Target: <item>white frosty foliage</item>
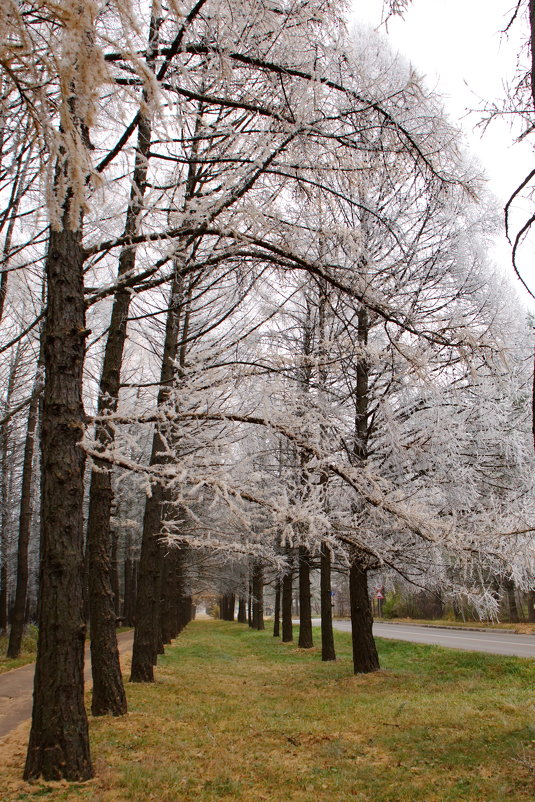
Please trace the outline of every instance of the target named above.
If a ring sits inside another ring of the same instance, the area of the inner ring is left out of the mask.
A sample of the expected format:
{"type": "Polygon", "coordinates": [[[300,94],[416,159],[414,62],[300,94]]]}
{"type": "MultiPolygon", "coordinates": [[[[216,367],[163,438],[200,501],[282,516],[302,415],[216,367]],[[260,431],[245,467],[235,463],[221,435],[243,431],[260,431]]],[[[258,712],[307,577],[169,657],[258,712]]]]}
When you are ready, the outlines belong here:
{"type": "MultiPolygon", "coordinates": [[[[119,507],[114,524],[131,533],[141,526],[144,500],[159,483],[167,493],[160,535],[168,545],[189,543],[203,559],[210,549],[225,566],[225,584],[240,580],[248,559],[264,557],[278,571],[284,569],[283,549],[306,545],[315,553],[326,542],[344,567],[356,552],[369,569],[397,572],[406,582],[468,596],[482,608],[494,604],[485,586],[497,576],[510,576],[527,587],[533,566],[533,461],[527,416],[525,327],[486,259],[491,214],[472,165],[463,158],[455,130],[444,118],[440,100],[431,95],[409,66],[390,52],[383,39],[366,30],[348,36],[340,19],[344,4],[325,1],[288,3],[263,0],[207,0],[196,4],[28,3],[32,27],[11,0],[0,9],[2,61],[20,80],[48,172],[48,195],[55,226],[69,194],[72,226],[84,215],[89,329],[86,393],[87,411],[95,411],[97,379],[117,278],[118,255],[135,249],[135,262],[119,279],[131,298],[118,413],[104,418],[115,438],[104,452],[88,431],[83,447],[101,465],[111,465],[119,507]],[[166,320],[181,332],[173,379],[157,404],[166,320]],[[136,126],[142,117],[150,142],[141,158],[136,126]],[[160,450],[151,461],[150,441],[157,429],[160,450]],[[123,239],[128,204],[135,218],[123,239]],[[133,184],[133,175],[146,171],[146,183],[133,184]]],[[[44,247],[40,241],[17,254],[19,269],[39,263],[44,247]]]]}

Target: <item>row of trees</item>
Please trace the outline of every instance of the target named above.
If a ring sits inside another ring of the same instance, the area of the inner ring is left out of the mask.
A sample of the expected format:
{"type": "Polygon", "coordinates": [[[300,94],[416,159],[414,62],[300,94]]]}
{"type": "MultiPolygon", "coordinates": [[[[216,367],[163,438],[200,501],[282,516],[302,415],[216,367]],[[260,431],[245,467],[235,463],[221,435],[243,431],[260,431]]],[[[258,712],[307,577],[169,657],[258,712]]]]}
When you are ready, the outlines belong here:
{"type": "Polygon", "coordinates": [[[528,419],[529,326],[486,256],[495,214],[438,101],[428,93],[412,70],[372,33],[347,35],[341,4],[326,0],[299,3],[199,0],[180,9],[173,3],[10,2],[0,10],[0,192],[7,203],[0,224],[3,240],[1,300],[3,413],[1,418],[2,626],[12,597],[11,653],[15,653],[37,584],[39,641],[26,777],[85,779],[92,775],[83,692],[84,637],[89,616],[93,679],[92,714],[122,715],[127,709],[115,634],[118,614],[135,625],[131,681],[151,682],[158,654],[191,617],[194,594],[219,593],[228,616],[236,595],[251,603],[251,624],[262,627],[262,587],[269,578],[280,598],[283,640],[291,637],[292,568],[299,570],[300,646],[310,646],[310,569],[321,567],[323,658],[333,659],[330,576],[333,563],[349,573],[356,672],[379,667],[371,630],[368,575],[380,568],[421,587],[466,597],[481,610],[496,607],[493,583],[502,576],[524,588],[531,585],[532,462],[528,419]],[[39,582],[29,582],[37,561],[36,530],[40,529],[39,582]],[[31,504],[40,486],[40,511],[31,504]]]}

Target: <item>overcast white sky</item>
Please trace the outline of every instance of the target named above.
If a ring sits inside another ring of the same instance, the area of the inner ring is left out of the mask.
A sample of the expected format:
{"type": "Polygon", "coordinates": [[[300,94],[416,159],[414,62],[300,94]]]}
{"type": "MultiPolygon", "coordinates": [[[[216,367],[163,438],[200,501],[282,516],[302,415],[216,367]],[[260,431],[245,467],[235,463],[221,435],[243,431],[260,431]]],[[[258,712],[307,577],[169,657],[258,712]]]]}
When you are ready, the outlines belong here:
{"type": "MultiPolygon", "coordinates": [[[[514,153],[519,149],[512,145],[512,136],[507,126],[495,122],[481,140],[478,132],[473,130],[480,118],[476,113],[466,117],[467,110],[481,107],[484,103],[505,96],[504,84],[511,80],[514,73],[516,54],[521,42],[522,24],[516,24],[507,37],[501,34],[511,15],[516,0],[414,0],[404,19],[392,18],[388,24],[388,37],[394,48],[403,53],[426,78],[426,83],[442,95],[451,118],[463,126],[474,150],[485,164],[496,191],[508,196],[511,179],[510,169],[516,170],[514,163],[522,158],[514,153]],[[513,163],[512,168],[504,169],[504,160],[513,163]]],[[[375,27],[381,24],[383,0],[354,0],[352,19],[366,21],[375,27]]],[[[521,171],[518,176],[519,182],[526,171],[521,171]]]]}
{"type": "MultiPolygon", "coordinates": [[[[440,93],[451,120],[463,128],[471,150],[480,160],[489,178],[490,187],[502,205],[533,166],[532,148],[526,143],[519,145],[513,143],[513,135],[506,123],[494,122],[484,133],[475,127],[481,118],[477,113],[467,114],[470,109],[482,108],[484,104],[505,97],[505,84],[510,82],[514,74],[517,53],[527,32],[522,21],[515,24],[508,35],[502,35],[516,5],[516,0],[414,0],[404,19],[390,19],[386,33],[393,47],[409,59],[420,74],[425,76],[426,84],[440,93]]],[[[353,0],[352,21],[362,20],[377,28],[381,24],[383,0],[353,0]]],[[[510,259],[509,252],[505,245],[497,251],[500,261],[510,259]]],[[[535,280],[531,279],[531,287],[535,290],[535,280]]],[[[518,214],[527,212],[518,207],[518,214]]]]}

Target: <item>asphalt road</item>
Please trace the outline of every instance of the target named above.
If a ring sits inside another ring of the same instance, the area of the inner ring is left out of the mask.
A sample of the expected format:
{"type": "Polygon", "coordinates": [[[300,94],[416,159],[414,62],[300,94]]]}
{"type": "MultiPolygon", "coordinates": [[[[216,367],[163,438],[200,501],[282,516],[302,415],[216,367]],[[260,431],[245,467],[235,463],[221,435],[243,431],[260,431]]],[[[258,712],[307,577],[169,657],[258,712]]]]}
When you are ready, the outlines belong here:
{"type": "MultiPolygon", "coordinates": [[[[2,738],[31,716],[33,687],[34,664],[30,664],[0,675],[0,738],[2,738]]],[[[118,634],[119,650],[121,657],[130,652],[133,641],[133,631],[129,631],[118,634]]],[[[85,677],[86,684],[91,682],[91,672],[88,646],[86,650],[85,677]]]]}
{"type": "MultiPolygon", "coordinates": [[[[508,655],[531,658],[535,658],[535,635],[521,635],[503,631],[491,630],[480,632],[407,625],[403,624],[376,624],[372,628],[375,637],[403,640],[426,644],[435,644],[447,647],[466,650],[485,652],[500,655],[508,655]]],[[[352,630],[350,621],[334,621],[333,626],[337,629],[348,632],[352,630]]],[[[316,619],[314,623],[319,626],[320,620],[316,619]]]]}

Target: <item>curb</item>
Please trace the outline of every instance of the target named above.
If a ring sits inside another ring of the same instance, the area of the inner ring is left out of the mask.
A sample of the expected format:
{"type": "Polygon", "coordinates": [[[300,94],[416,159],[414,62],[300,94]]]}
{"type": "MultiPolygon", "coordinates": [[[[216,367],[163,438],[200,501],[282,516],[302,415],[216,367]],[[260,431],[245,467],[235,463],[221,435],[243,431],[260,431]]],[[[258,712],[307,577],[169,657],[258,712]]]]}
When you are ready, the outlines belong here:
{"type": "Polygon", "coordinates": [[[465,631],[472,632],[479,632],[486,633],[491,632],[518,636],[519,635],[534,637],[535,633],[524,633],[508,629],[494,628],[486,628],[468,627],[449,625],[413,623],[378,620],[374,620],[374,623],[395,626],[412,626],[424,628],[431,628],[443,630],[465,631]]]}

